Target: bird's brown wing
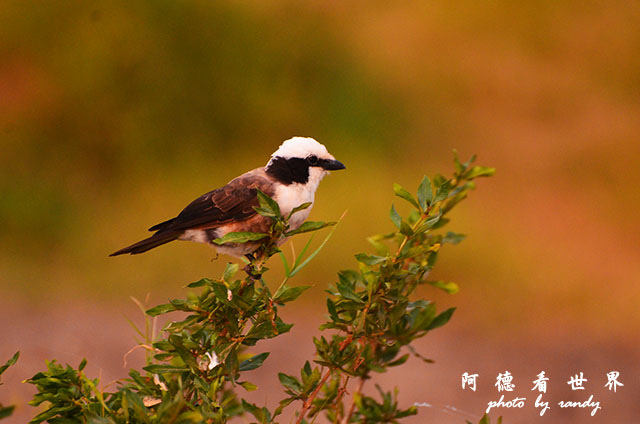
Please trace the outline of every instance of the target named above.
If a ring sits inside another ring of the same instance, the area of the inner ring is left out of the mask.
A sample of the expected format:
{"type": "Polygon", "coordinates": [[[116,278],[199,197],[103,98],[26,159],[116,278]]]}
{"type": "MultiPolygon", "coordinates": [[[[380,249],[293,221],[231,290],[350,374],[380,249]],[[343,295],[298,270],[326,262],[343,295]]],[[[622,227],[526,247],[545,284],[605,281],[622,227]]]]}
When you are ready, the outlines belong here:
{"type": "Polygon", "coordinates": [[[232,180],[226,185],[203,195],[192,202],[176,217],[150,228],[151,231],[163,232],[168,231],[175,232],[190,229],[197,229],[214,228],[232,222],[243,221],[255,215],[254,207],[258,207],[257,188],[270,196],[274,196],[273,184],[262,168],[258,168],[232,180]]]}

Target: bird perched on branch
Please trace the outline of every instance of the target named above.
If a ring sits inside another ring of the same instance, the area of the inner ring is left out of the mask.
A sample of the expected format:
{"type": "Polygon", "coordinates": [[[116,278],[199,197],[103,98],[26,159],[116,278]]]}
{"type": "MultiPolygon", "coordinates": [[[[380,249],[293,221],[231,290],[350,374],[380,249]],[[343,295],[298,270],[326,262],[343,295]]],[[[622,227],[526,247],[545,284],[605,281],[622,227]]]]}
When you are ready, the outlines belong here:
{"type": "MultiPolygon", "coordinates": [[[[257,213],[254,208],[259,206],[257,190],[262,191],[276,201],[283,216],[287,215],[296,207],[308,202],[313,204],[315,192],[321,180],[332,170],[346,169],[344,165],[333,157],[322,144],[311,138],[303,137],[293,137],[283,143],[272,155],[266,166],[249,171],[230,181],[227,185],[209,192],[194,200],[175,217],[151,227],[148,231],[156,231],[152,236],[115,252],[109,256],[142,253],[166,243],[176,240],[184,240],[210,244],[216,247],[218,252],[238,257],[251,254],[260,246],[260,242],[214,244],[213,240],[220,238],[231,232],[244,232],[267,233],[271,224],[271,219],[257,213]]],[[[293,213],[289,222],[291,231],[297,228],[308,218],[311,207],[293,213]]]]}

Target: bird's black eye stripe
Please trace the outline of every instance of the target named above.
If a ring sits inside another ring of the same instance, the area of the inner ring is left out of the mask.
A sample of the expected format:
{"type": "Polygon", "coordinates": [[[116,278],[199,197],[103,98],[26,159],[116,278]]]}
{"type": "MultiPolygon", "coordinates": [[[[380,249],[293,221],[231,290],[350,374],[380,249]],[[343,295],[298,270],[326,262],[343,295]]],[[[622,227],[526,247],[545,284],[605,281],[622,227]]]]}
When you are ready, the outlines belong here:
{"type": "Polygon", "coordinates": [[[311,155],[307,157],[307,161],[310,165],[314,166],[318,164],[318,160],[317,156],[313,155],[311,155]]]}

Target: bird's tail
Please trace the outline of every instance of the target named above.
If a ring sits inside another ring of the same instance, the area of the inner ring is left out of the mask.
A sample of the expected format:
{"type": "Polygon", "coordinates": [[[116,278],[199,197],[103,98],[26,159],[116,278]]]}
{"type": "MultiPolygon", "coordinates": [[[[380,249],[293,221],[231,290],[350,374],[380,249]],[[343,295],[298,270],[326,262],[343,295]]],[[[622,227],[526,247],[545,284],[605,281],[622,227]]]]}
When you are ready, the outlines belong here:
{"type": "Polygon", "coordinates": [[[168,220],[155,225],[148,229],[150,231],[155,231],[166,230],[168,226],[169,226],[174,222],[176,218],[175,217],[168,220]]]}
{"type": "Polygon", "coordinates": [[[117,251],[108,256],[115,256],[123,254],[138,254],[142,253],[166,243],[175,240],[179,237],[180,233],[172,232],[167,232],[163,233],[157,233],[150,237],[124,248],[117,251]]]}

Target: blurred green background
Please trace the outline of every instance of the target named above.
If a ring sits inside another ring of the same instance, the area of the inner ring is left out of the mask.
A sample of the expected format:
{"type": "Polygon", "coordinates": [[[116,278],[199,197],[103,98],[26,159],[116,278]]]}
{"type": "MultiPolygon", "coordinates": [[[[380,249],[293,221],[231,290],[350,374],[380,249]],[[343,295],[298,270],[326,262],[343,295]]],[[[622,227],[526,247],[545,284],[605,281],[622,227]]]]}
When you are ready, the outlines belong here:
{"type": "MultiPolygon", "coordinates": [[[[21,349],[20,367],[6,373],[0,401],[17,403],[16,424],[35,414],[25,404],[33,392],[20,382],[42,368],[47,357],[77,364],[83,356],[106,381],[125,375],[121,357],[136,343],[124,316],[142,322],[129,296],[155,303],[184,294],[184,284],[221,273],[227,257],[212,261],[214,251],[203,245],[173,243],[140,256],[108,258],[108,253],[146,236],[146,228],[171,217],[193,199],[249,169],[263,165],[280,143],[293,135],[313,136],[348,166],[322,182],[311,219],[332,220],[349,210],[327,247],[296,281],[315,287],[283,314],[298,325],[261,369],[262,386],[254,399],[274,404],[280,396],[274,372],[299,367],[312,350],[311,338],[324,314],[323,291],[339,269],[355,266],[351,254],[367,249],[366,236],[388,230],[393,181],[414,189],[424,174],[450,173],[454,147],[464,159],[477,152],[480,164],[498,168],[454,214],[450,229],[470,234],[464,243],[443,252],[435,276],[460,283],[461,293],[447,298],[427,290],[421,294],[459,308],[450,325],[427,337],[418,350],[436,360],[435,366],[410,361],[406,370],[380,377],[385,386],[400,386],[401,403],[429,402],[413,422],[458,422],[479,417],[487,402],[499,398],[493,385],[497,373],[509,368],[523,397],[542,368],[557,386],[554,402],[576,395],[564,387],[571,374],[585,370],[594,385],[588,389],[602,398],[603,408],[593,419],[587,411],[551,409],[544,418],[548,422],[627,422],[638,417],[640,335],[640,227],[638,223],[640,170],[640,5],[636,2],[535,1],[387,2],[206,1],[60,2],[6,0],[0,4],[0,300],[0,361],[21,349]],[[463,371],[480,372],[479,392],[461,391],[459,378],[463,371]],[[610,370],[619,369],[625,388],[614,395],[602,389],[610,370]],[[463,409],[452,415],[437,404],[463,409]]],[[[529,405],[524,411],[503,413],[514,423],[536,418],[538,413],[529,405]]],[[[281,274],[277,260],[271,264],[274,283],[281,274]]],[[[129,365],[141,360],[132,353],[129,365]]]]}

